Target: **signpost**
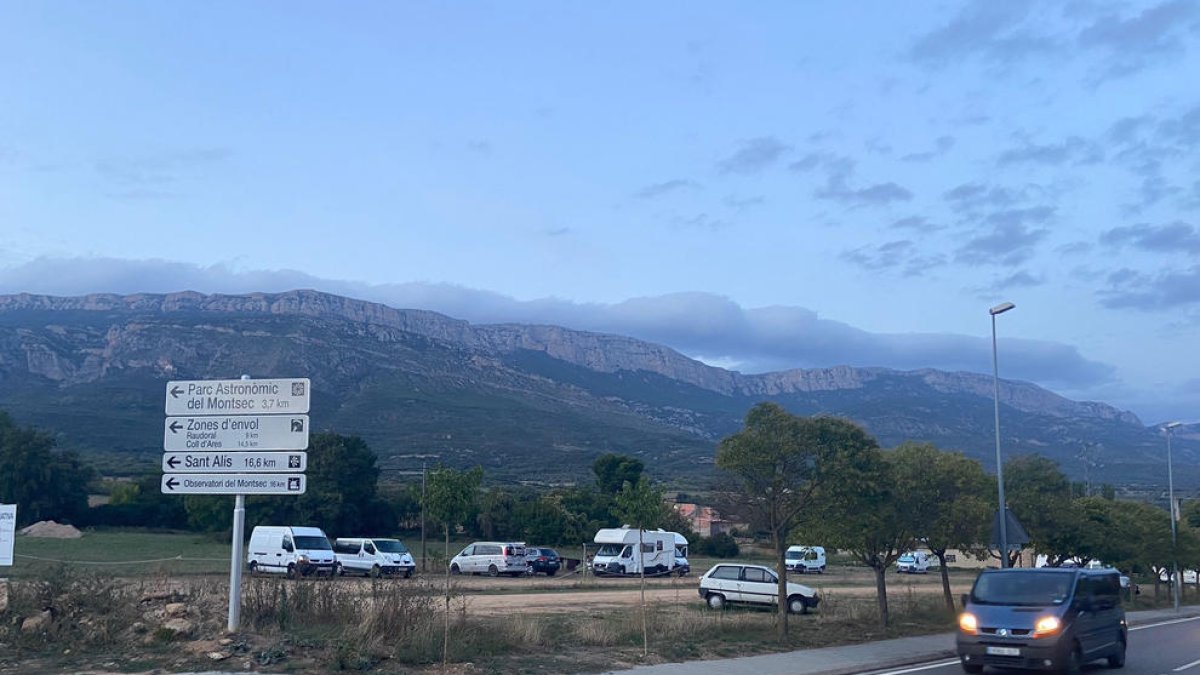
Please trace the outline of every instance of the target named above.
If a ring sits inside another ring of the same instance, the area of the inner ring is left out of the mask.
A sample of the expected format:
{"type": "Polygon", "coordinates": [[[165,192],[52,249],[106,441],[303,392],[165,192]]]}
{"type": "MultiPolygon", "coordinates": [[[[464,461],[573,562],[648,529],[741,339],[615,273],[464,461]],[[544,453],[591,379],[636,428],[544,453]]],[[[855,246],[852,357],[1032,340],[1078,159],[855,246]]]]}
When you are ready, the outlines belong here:
{"type": "Polygon", "coordinates": [[[299,495],[306,491],[306,478],[304,474],[240,474],[210,473],[198,474],[189,473],[185,474],[163,474],[161,484],[163,494],[231,494],[240,496],[248,494],[264,495],[279,494],[299,495]]]}
{"type": "Polygon", "coordinates": [[[287,414],[283,415],[255,415],[168,417],[164,423],[164,449],[168,451],[199,450],[302,450],[307,447],[309,435],[309,419],[307,414],[287,414]]]}
{"type": "Polygon", "coordinates": [[[311,384],[308,378],[252,379],[245,375],[236,380],[198,380],[168,381],[165,392],[164,451],[161,490],[164,494],[235,494],[230,575],[230,598],[227,628],[231,633],[239,629],[241,574],[244,555],[245,495],[298,495],[306,493],[307,452],[267,452],[284,450],[301,451],[308,447],[311,384]]]}

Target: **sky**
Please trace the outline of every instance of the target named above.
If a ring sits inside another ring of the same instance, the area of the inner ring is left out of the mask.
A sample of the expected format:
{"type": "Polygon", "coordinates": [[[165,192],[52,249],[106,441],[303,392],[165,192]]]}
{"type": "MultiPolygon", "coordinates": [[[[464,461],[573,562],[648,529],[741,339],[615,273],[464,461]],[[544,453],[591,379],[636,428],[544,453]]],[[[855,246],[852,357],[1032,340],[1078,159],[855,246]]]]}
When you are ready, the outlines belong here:
{"type": "Polygon", "coordinates": [[[1200,75],[1200,3],[1187,0],[1140,2],[1090,1],[647,3],[473,2],[70,2],[0,3],[0,293],[255,292],[310,288],[482,322],[548,323],[653,340],[711,364],[747,372],[843,365],[992,373],[990,307],[1008,301],[1017,307],[996,319],[1000,376],[1035,382],[1067,397],[1109,403],[1151,422],[1200,420],[1200,75]]]}

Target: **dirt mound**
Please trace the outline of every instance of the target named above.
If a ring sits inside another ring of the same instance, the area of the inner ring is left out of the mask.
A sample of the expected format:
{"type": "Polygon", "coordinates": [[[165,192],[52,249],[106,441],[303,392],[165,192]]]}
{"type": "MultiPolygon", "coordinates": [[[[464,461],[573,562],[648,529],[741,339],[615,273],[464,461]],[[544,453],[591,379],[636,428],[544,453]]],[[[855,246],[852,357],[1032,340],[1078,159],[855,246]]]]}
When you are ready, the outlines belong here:
{"type": "Polygon", "coordinates": [[[68,524],[59,524],[52,520],[47,521],[40,521],[24,528],[19,531],[21,535],[38,538],[69,539],[77,539],[83,536],[82,532],[73,526],[68,524]]]}

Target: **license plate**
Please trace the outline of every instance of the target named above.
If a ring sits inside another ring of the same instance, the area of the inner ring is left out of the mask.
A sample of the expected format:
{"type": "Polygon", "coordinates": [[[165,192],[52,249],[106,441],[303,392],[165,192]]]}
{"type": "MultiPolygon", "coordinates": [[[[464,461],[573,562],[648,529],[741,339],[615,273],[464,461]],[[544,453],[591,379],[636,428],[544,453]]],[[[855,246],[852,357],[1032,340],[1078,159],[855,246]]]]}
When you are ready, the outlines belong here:
{"type": "Polygon", "coordinates": [[[1020,649],[1013,647],[1006,647],[988,646],[985,651],[988,655],[1007,656],[1020,656],[1020,649]]]}

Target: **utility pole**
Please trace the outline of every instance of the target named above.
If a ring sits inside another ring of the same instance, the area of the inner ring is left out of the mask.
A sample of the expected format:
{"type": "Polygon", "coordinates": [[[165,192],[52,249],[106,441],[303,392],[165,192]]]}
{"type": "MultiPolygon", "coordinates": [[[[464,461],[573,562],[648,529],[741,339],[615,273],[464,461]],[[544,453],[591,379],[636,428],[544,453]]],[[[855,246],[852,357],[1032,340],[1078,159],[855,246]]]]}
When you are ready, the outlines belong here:
{"type": "Polygon", "coordinates": [[[422,573],[427,570],[426,522],[425,515],[426,491],[426,460],[422,459],[422,481],[421,504],[421,533],[422,555],[422,573]]]}

